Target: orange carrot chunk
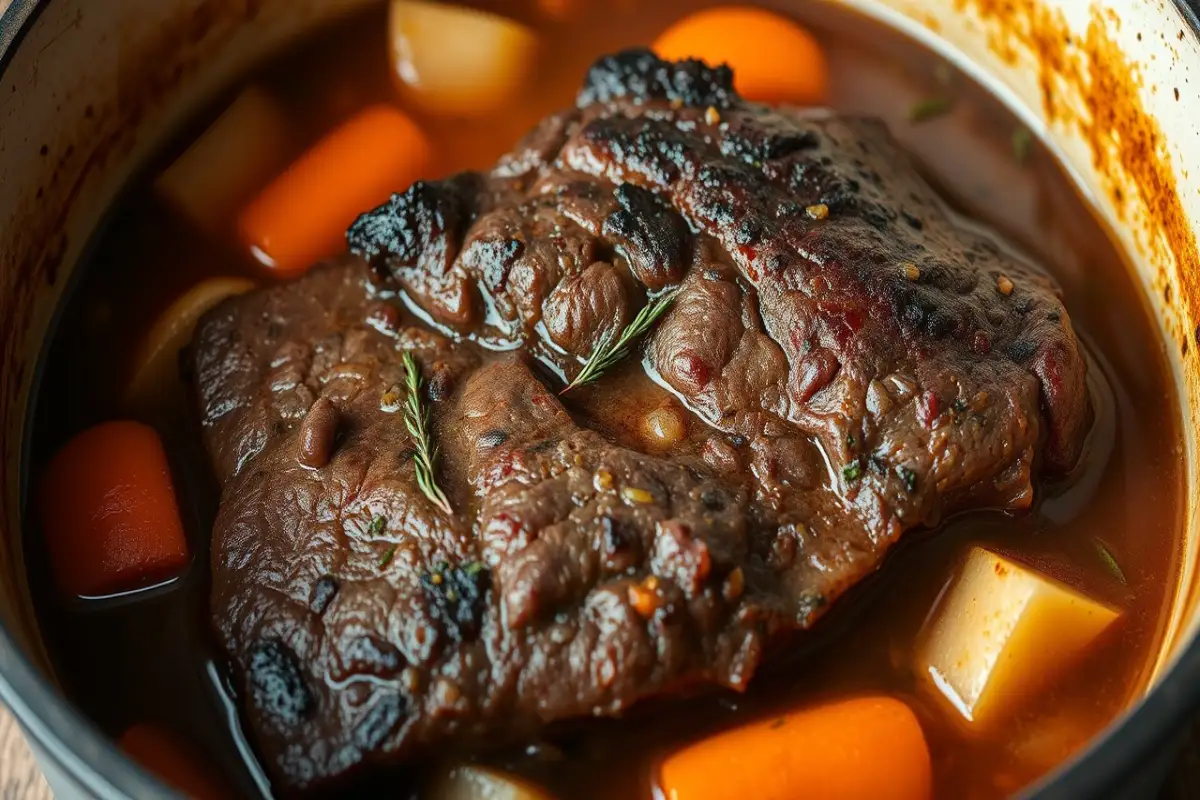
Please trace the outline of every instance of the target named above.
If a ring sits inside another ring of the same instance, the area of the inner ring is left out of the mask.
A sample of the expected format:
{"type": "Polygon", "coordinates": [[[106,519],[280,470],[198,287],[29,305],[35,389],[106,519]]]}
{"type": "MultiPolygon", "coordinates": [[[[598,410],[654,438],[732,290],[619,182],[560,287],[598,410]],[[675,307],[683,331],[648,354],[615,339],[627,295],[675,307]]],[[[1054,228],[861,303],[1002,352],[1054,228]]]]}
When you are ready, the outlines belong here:
{"type": "Polygon", "coordinates": [[[773,104],[819,105],[826,102],[828,78],[826,59],[816,39],[805,29],[783,16],[760,9],[747,7],[719,7],[695,13],[677,22],[660,35],[652,47],[658,55],[666,60],[701,59],[713,65],[725,63],[734,69],[736,89],[748,100],[773,104]]]}
{"type": "Polygon", "coordinates": [[[722,733],[690,746],[668,757],[660,767],[660,787],[667,800],[720,800],[737,797],[771,800],[818,798],[825,800],[922,800],[931,796],[931,763],[925,739],[915,715],[903,702],[887,697],[861,697],[789,713],[722,733]]]}
{"type": "Polygon", "coordinates": [[[118,746],[131,758],[168,785],[187,796],[196,800],[218,800],[232,795],[222,790],[210,776],[210,771],[200,764],[189,751],[164,730],[154,725],[142,723],[129,728],[118,741],[118,746]]]}
{"type": "Polygon", "coordinates": [[[321,259],[343,251],[345,230],[360,214],[383,203],[394,192],[402,192],[429,172],[433,149],[422,131],[410,118],[394,108],[380,105],[361,111],[312,147],[258,196],[240,215],[238,228],[243,242],[263,264],[285,274],[299,273],[321,259]]]}
{"type": "Polygon", "coordinates": [[[51,460],[39,484],[38,503],[42,526],[55,578],[60,590],[67,596],[94,597],[145,587],[177,575],[188,564],[189,554],[166,456],[161,442],[154,429],[136,422],[119,421],[100,424],[76,436],[51,460]]]}

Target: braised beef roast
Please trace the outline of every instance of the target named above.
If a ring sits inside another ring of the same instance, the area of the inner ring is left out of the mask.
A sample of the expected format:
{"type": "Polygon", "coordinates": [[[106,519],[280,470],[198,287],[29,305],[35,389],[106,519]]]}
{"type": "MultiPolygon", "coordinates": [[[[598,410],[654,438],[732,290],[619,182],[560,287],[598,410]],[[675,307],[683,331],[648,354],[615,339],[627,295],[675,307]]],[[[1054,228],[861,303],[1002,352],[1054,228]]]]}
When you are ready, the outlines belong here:
{"type": "Polygon", "coordinates": [[[1074,465],[1090,422],[1084,360],[1055,285],[1046,275],[953,218],[876,120],[748,104],[737,97],[729,70],[632,51],[603,59],[591,70],[576,108],[548,119],[490,172],[418,184],[360,219],[348,234],[354,257],[315,269],[303,279],[230,300],[205,317],[194,345],[195,375],[206,439],[223,491],[213,548],[213,615],[255,743],[282,790],[324,787],[365,767],[512,741],[560,720],[620,714],[640,700],[719,686],[744,689],[765,657],[818,618],[833,600],[875,569],[902,533],[968,507],[1027,508],[1033,471],[1063,472],[1074,465]],[[695,418],[686,442],[661,454],[642,452],[592,426],[573,404],[593,389],[558,394],[598,344],[629,323],[648,300],[677,287],[680,294],[624,368],[646,371],[685,403],[695,418]],[[403,422],[405,351],[419,362],[452,515],[440,511],[416,485],[413,442],[403,422]]]}

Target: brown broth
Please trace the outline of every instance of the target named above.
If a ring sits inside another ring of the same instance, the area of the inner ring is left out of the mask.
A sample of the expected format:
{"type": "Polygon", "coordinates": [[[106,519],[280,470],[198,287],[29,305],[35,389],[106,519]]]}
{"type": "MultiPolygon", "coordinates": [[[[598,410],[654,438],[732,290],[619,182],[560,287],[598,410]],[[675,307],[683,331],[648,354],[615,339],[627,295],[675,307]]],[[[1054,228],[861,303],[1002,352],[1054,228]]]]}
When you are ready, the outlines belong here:
{"type": "MultiPolygon", "coordinates": [[[[915,533],[890,556],[882,572],[837,605],[797,655],[767,669],[745,696],[725,695],[636,710],[629,720],[600,722],[519,752],[485,757],[529,776],[563,797],[649,797],[655,763],[664,753],[709,731],[827,697],[877,691],[902,697],[918,711],[931,746],[938,797],[991,797],[1011,793],[1048,771],[1114,718],[1145,686],[1175,587],[1181,543],[1182,480],[1177,408],[1162,349],[1138,288],[1111,239],[1052,156],[1036,143],[1024,164],[1016,164],[1010,140],[1019,123],[993,96],[958,73],[949,80],[937,56],[891,30],[820,4],[777,1],[816,32],[830,59],[833,107],[882,116],[955,207],[995,229],[1051,269],[1064,288],[1066,304],[1092,355],[1097,421],[1088,453],[1072,479],[1041,486],[1035,510],[1019,517],[983,512],[953,518],[935,532],[915,533]],[[921,625],[970,544],[991,544],[1125,610],[1123,621],[1079,666],[988,736],[967,732],[913,674],[910,664],[921,625]],[[953,112],[920,125],[907,122],[908,109],[922,98],[954,95],[953,112]],[[1103,537],[1128,581],[1120,583],[1096,550],[1095,537],[1103,537]]],[[[243,791],[254,793],[253,756],[242,744],[209,639],[206,615],[208,532],[217,502],[213,480],[182,407],[154,416],[170,450],[195,559],[190,570],[169,587],[107,601],[64,604],[53,596],[38,531],[28,531],[32,586],[46,638],[66,690],[97,723],[114,735],[136,721],[155,720],[188,741],[243,791]]],[[[151,190],[154,166],[133,187],[95,243],[46,358],[31,445],[33,474],[72,433],[115,415],[135,345],[169,301],[204,276],[241,273],[270,280],[234,243],[200,235],[162,206],[151,190]]],[[[520,102],[487,123],[466,125],[418,117],[440,146],[442,172],[486,166],[543,114],[570,103],[588,65],[600,53],[651,40],[668,22],[707,2],[605,3],[594,0],[567,24],[540,22],[529,3],[499,4],[550,35],[536,80],[520,102]]],[[[302,141],[312,141],[356,109],[376,101],[396,102],[386,55],[384,14],[377,9],[321,31],[248,76],[283,99],[302,141]]],[[[665,392],[634,371],[590,402],[624,402],[630,420],[667,399],[665,392]]],[[[220,108],[219,104],[159,160],[165,166],[220,108]]],[[[621,440],[636,435],[633,421],[607,433],[621,440]]],[[[391,797],[410,776],[388,779],[391,797]]]]}

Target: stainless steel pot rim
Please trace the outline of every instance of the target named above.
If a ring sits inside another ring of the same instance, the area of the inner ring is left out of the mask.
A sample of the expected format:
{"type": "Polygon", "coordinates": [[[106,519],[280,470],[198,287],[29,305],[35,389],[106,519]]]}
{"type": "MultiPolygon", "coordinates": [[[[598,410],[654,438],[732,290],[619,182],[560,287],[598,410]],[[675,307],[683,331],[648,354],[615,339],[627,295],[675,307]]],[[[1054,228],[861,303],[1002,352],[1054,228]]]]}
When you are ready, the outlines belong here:
{"type": "MultiPolygon", "coordinates": [[[[0,699],[9,707],[44,758],[51,759],[80,790],[105,800],[166,796],[182,798],[121,754],[110,738],[63,697],[32,664],[7,629],[0,624],[0,699]]],[[[1112,794],[1128,776],[1174,747],[1177,738],[1200,706],[1200,637],[1192,641],[1172,669],[1129,715],[1112,727],[1079,757],[1069,761],[1029,790],[1028,796],[1049,800],[1105,797],[1112,794]]],[[[0,19],[0,80],[27,31],[52,0],[13,0],[0,19]]],[[[1186,23],[1200,44],[1200,0],[1171,0],[1186,23]]]]}

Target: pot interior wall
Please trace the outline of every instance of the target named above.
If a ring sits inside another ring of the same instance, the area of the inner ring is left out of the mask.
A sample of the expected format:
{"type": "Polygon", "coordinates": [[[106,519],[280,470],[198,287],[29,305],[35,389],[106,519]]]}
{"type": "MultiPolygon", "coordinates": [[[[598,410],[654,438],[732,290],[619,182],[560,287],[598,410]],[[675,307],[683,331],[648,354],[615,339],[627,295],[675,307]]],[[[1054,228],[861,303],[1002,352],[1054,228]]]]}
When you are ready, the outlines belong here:
{"type": "MultiPolygon", "coordinates": [[[[21,547],[21,471],[28,405],[40,355],[59,300],[96,227],[137,166],[175,129],[252,62],[309,28],[371,0],[113,0],[102,5],[86,0],[51,0],[31,18],[28,30],[6,64],[0,84],[0,295],[0,609],[6,628],[44,670],[47,666],[27,599],[21,547]]],[[[1165,1],[1128,5],[1121,0],[997,3],[978,0],[841,0],[924,41],[996,88],[1029,126],[1050,140],[1128,249],[1162,332],[1183,400],[1184,430],[1200,431],[1200,348],[1195,332],[1200,313],[1200,275],[1194,231],[1200,228],[1200,192],[1186,190],[1188,174],[1200,175],[1200,126],[1174,90],[1200,86],[1200,45],[1174,5],[1165,1]]],[[[1195,552],[1200,521],[1195,500],[1189,500],[1187,550],[1182,556],[1183,578],[1159,666],[1168,665],[1198,628],[1195,552]]],[[[1182,444],[1190,487],[1200,486],[1195,435],[1182,444]]]]}
{"type": "MultiPolygon", "coordinates": [[[[1200,120],[1185,100],[1200,78],[1200,40],[1194,12],[1182,3],[1159,2],[1139,4],[1077,0],[996,3],[979,0],[848,0],[849,4],[881,18],[945,55],[990,88],[1055,150],[1128,255],[1164,340],[1166,356],[1176,377],[1184,431],[1200,431],[1200,256],[1196,243],[1200,222],[1200,196],[1189,179],[1200,163],[1200,120]]],[[[1200,508],[1194,488],[1185,492],[1187,533],[1180,558],[1179,585],[1155,671],[1156,680],[1174,663],[1198,630],[1197,546],[1200,541],[1200,508]]],[[[1200,485],[1199,438],[1195,434],[1182,441],[1179,457],[1185,465],[1188,488],[1200,485]]]]}

